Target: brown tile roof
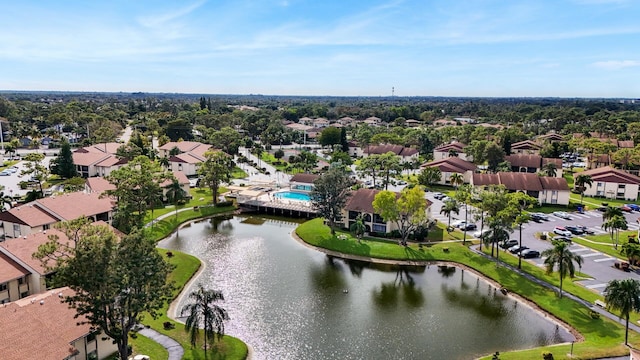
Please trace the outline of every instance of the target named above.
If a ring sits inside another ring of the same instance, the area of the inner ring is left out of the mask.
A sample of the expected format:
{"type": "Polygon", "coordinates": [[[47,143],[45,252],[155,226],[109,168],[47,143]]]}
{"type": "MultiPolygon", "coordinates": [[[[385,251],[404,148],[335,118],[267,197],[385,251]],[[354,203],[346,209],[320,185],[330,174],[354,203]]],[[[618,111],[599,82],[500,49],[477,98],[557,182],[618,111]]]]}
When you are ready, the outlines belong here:
{"type": "Polygon", "coordinates": [[[543,135],[542,135],[537,138],[538,139],[544,141],[563,141],[564,139],[565,138],[561,135],[556,133],[551,133],[543,135]]]}
{"type": "Polygon", "coordinates": [[[597,155],[589,155],[588,157],[588,161],[590,162],[594,162],[602,164],[611,164],[612,162],[610,155],[606,154],[599,154],[597,155]]]}
{"type": "Polygon", "coordinates": [[[434,151],[441,152],[447,152],[450,150],[454,150],[459,153],[464,152],[464,148],[468,145],[458,142],[451,142],[453,143],[449,143],[441,145],[435,148],[434,151]]]}
{"type": "Polygon", "coordinates": [[[103,177],[92,177],[86,179],[86,183],[91,192],[101,194],[108,190],[114,190],[117,188],[103,177]]]}
{"type": "Polygon", "coordinates": [[[385,154],[391,152],[399,156],[410,156],[418,153],[418,150],[411,148],[404,147],[400,145],[386,144],[382,145],[371,145],[364,149],[365,154],[385,154]]]}
{"type": "Polygon", "coordinates": [[[203,162],[204,158],[199,157],[192,153],[180,153],[182,154],[175,155],[170,157],[169,160],[171,162],[179,163],[198,164],[203,162]]]}
{"type": "Polygon", "coordinates": [[[6,255],[0,251],[0,283],[5,283],[15,279],[21,278],[31,273],[6,255]]]}
{"type": "Polygon", "coordinates": [[[99,152],[91,152],[77,151],[72,154],[73,162],[75,165],[84,166],[90,166],[98,163],[112,156],[111,155],[99,152]]]}
{"type": "Polygon", "coordinates": [[[89,194],[82,192],[73,192],[41,199],[34,201],[35,205],[50,213],[54,216],[59,216],[61,220],[73,220],[85,216],[90,216],[111,211],[114,207],[110,198],[100,198],[100,194],[93,193],[89,194]]]}
{"type": "Polygon", "coordinates": [[[618,147],[621,148],[633,148],[635,147],[634,142],[633,140],[624,140],[626,141],[619,140],[618,143],[618,147]]]}
{"type": "Polygon", "coordinates": [[[115,156],[111,155],[96,164],[96,166],[107,167],[109,167],[120,164],[124,164],[128,162],[126,159],[119,159],[115,156]]]}
{"type": "Polygon", "coordinates": [[[499,172],[498,175],[500,179],[500,184],[504,185],[507,190],[514,191],[522,190],[529,191],[539,191],[543,190],[540,180],[538,175],[531,173],[503,172],[499,172]]]}
{"type": "MultiPolygon", "coordinates": [[[[172,171],[173,176],[176,178],[181,185],[190,184],[189,180],[186,175],[182,172],[176,171],[172,171]]],[[[168,179],[166,180],[159,185],[162,187],[166,187],[172,184],[172,179],[168,179]]]]}
{"type": "Polygon", "coordinates": [[[538,150],[542,149],[542,147],[534,142],[530,140],[524,140],[526,141],[517,142],[512,144],[511,147],[512,150],[538,150]]]}
{"type": "Polygon", "coordinates": [[[590,175],[594,182],[612,182],[628,184],[640,184],[640,177],[631,174],[621,170],[613,168],[609,166],[588,170],[574,174],[574,178],[579,175],[590,175]]]}
{"type": "MultiPolygon", "coordinates": [[[[354,211],[370,213],[375,213],[375,211],[372,204],[376,195],[381,191],[374,189],[364,189],[362,188],[352,192],[351,193],[345,205],[345,210],[350,211],[354,211]]],[[[425,200],[428,208],[432,204],[429,200],[425,200]]],[[[396,198],[400,198],[400,193],[396,193],[396,198]]]]}
{"type": "Polygon", "coordinates": [[[301,173],[297,174],[295,174],[290,180],[290,182],[295,182],[312,184],[319,176],[320,175],[301,173]]]}
{"type": "Polygon", "coordinates": [[[172,149],[176,147],[182,152],[189,152],[200,146],[209,146],[198,142],[186,141],[183,141],[179,142],[169,142],[159,148],[162,150],[171,151],[172,149]]]}
{"type": "Polygon", "coordinates": [[[64,243],[68,241],[68,237],[62,232],[56,229],[50,229],[46,231],[34,233],[18,238],[9,238],[0,244],[0,251],[9,255],[24,266],[41,275],[44,275],[48,273],[39,260],[33,258],[33,254],[37,251],[39,246],[49,241],[49,236],[58,236],[61,243],[64,243]]]}
{"type": "Polygon", "coordinates": [[[544,176],[546,177],[540,177],[539,179],[544,190],[569,190],[569,186],[566,180],[567,179],[556,177],[548,177],[544,176]]]}
{"type": "Polygon", "coordinates": [[[542,157],[540,155],[530,154],[516,154],[512,155],[505,156],[505,161],[509,162],[512,166],[516,167],[520,167],[541,168],[542,157]]]}
{"type": "Polygon", "coordinates": [[[544,166],[549,163],[553,163],[556,167],[556,169],[562,169],[562,164],[563,166],[562,159],[552,158],[542,158],[542,166],[544,166]]]}
{"type": "Polygon", "coordinates": [[[442,172],[447,172],[464,173],[467,171],[476,171],[476,165],[468,161],[463,160],[457,157],[448,157],[446,158],[430,162],[422,165],[421,167],[437,167],[442,172]]]}
{"type": "Polygon", "coordinates": [[[84,321],[84,317],[74,318],[76,310],[69,307],[59,296],[69,296],[73,294],[72,290],[65,288],[49,290],[45,293],[30,296],[0,307],[0,338],[3,344],[2,358],[6,360],[39,359],[64,359],[70,357],[75,349],[70,346],[72,342],[90,333],[91,329],[89,324],[77,325],[77,323],[84,321]]]}
{"type": "Polygon", "coordinates": [[[553,177],[541,177],[532,173],[508,172],[500,172],[496,174],[473,174],[473,186],[500,185],[504,185],[507,190],[514,191],[530,191],[553,190],[569,190],[569,189],[566,179],[553,177]]]}
{"type": "Polygon", "coordinates": [[[306,131],[314,128],[311,126],[306,125],[297,123],[293,123],[293,124],[286,125],[287,128],[298,131],[306,131]]]}
{"type": "Polygon", "coordinates": [[[114,142],[110,142],[108,143],[103,143],[95,144],[89,147],[89,151],[91,151],[94,149],[101,152],[105,152],[109,154],[116,154],[118,148],[122,146],[124,144],[114,142]]]}
{"type": "Polygon", "coordinates": [[[21,205],[4,212],[0,212],[0,221],[25,225],[32,227],[55,223],[59,221],[59,219],[43,210],[39,207],[32,205],[35,203],[33,202],[27,204],[21,205]]]}

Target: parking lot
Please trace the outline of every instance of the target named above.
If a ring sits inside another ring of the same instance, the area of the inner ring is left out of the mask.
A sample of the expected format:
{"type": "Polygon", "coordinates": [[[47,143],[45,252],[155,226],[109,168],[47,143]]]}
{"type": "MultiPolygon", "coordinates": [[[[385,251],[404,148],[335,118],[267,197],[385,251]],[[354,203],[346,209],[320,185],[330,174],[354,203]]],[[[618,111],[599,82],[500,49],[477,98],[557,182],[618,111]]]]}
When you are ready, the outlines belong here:
{"type": "MultiPolygon", "coordinates": [[[[552,233],[555,226],[584,226],[596,235],[609,233],[602,228],[602,212],[591,210],[581,214],[573,212],[569,213],[570,219],[563,219],[548,213],[548,221],[531,222],[523,226],[522,237],[522,244],[527,247],[542,252],[546,249],[551,247],[551,242],[537,239],[533,234],[547,232],[552,233]]],[[[593,277],[593,279],[579,281],[583,286],[598,292],[602,292],[610,280],[633,277],[640,280],[640,275],[633,272],[624,272],[612,266],[618,259],[580,244],[572,243],[570,247],[571,251],[582,256],[584,261],[580,271],[593,277]]],[[[433,202],[431,210],[432,217],[447,224],[447,217],[439,213],[443,202],[433,198],[433,193],[427,193],[427,198],[433,202]]],[[[640,216],[640,212],[633,211],[629,213],[624,213],[630,230],[638,231],[639,227],[638,220],[640,216]]],[[[458,215],[452,215],[452,221],[466,218],[463,207],[458,215]]],[[[544,258],[526,259],[539,266],[543,266],[544,258]]],[[[519,239],[518,232],[514,230],[510,239],[519,239]]],[[[472,209],[468,218],[471,223],[475,216],[472,209]]],[[[480,222],[475,222],[479,228],[480,222]]]]}

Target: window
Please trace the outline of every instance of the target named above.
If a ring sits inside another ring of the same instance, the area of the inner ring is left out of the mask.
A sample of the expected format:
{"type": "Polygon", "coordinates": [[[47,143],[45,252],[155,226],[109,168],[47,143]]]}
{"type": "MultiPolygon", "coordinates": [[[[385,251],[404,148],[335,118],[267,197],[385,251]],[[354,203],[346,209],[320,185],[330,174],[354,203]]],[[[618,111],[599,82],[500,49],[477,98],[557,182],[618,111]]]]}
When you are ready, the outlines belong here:
{"type": "Polygon", "coordinates": [[[28,290],[27,292],[23,292],[20,294],[20,298],[24,298],[28,296],[29,296],[28,290]]]}
{"type": "Polygon", "coordinates": [[[94,341],[96,338],[96,334],[97,333],[93,332],[89,334],[88,334],[86,338],[87,343],[90,342],[94,341]]]}
{"type": "Polygon", "coordinates": [[[625,189],[625,184],[619,184],[618,187],[618,189],[625,189]]]}
{"type": "Polygon", "coordinates": [[[47,224],[43,225],[43,230],[49,230],[50,228],[50,224],[47,224]]]}
{"type": "Polygon", "coordinates": [[[14,237],[18,237],[21,236],[21,229],[19,224],[13,224],[13,227],[14,237]]]}
{"type": "Polygon", "coordinates": [[[7,283],[4,283],[0,284],[0,291],[4,291],[7,290],[8,286],[7,288],[7,283]]]}
{"type": "Polygon", "coordinates": [[[21,285],[23,285],[25,282],[25,278],[19,278],[18,280],[18,284],[21,285]]]}
{"type": "Polygon", "coordinates": [[[558,195],[558,191],[554,190],[552,192],[552,196],[557,196],[558,195]]]}
{"type": "Polygon", "coordinates": [[[372,230],[375,232],[384,233],[386,233],[386,225],[377,224],[373,224],[372,230]]]}
{"type": "Polygon", "coordinates": [[[602,187],[603,185],[603,183],[602,182],[598,182],[597,185],[597,187],[602,187]]]}
{"type": "Polygon", "coordinates": [[[376,223],[382,224],[386,224],[386,223],[382,217],[378,214],[374,214],[373,218],[373,222],[376,223]]]}

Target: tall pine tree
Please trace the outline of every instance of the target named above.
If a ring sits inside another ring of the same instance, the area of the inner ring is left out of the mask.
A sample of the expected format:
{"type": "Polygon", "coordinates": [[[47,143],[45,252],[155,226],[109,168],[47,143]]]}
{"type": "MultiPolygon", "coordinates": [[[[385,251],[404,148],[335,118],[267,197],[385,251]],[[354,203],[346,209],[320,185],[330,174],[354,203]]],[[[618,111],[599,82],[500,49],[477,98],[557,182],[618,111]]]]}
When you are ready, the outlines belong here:
{"type": "Polygon", "coordinates": [[[69,179],[78,176],[75,165],[74,164],[70,145],[67,141],[63,141],[61,145],[60,151],[52,166],[51,171],[54,174],[61,176],[62,178],[69,179]]]}

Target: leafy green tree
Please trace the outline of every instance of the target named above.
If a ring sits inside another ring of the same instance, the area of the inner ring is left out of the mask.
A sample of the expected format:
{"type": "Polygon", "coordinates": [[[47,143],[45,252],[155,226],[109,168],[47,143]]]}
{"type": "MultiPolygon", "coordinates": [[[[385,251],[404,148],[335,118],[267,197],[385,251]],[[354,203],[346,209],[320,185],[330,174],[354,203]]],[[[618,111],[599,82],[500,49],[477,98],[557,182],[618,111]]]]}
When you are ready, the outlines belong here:
{"type": "Polygon", "coordinates": [[[628,345],[628,335],[629,321],[631,312],[640,312],[640,282],[635,279],[624,279],[622,280],[613,280],[609,282],[604,291],[605,297],[605,301],[609,310],[616,310],[620,312],[620,318],[625,318],[625,345],[628,345]]]}
{"type": "Polygon", "coordinates": [[[323,217],[328,222],[332,235],[335,235],[335,227],[342,219],[342,211],[350,193],[351,181],[346,173],[340,167],[331,167],[327,172],[319,176],[314,182],[314,187],[310,194],[310,198],[313,208],[317,210],[319,215],[323,217]]]}
{"type": "Polygon", "coordinates": [[[621,254],[625,255],[627,258],[630,264],[637,264],[637,263],[640,259],[640,244],[634,243],[629,243],[631,242],[627,243],[626,243],[621,246],[621,254]]]}
{"type": "Polygon", "coordinates": [[[187,315],[185,323],[185,331],[189,333],[191,346],[196,346],[200,333],[200,327],[204,327],[204,350],[206,358],[208,344],[213,342],[216,337],[221,338],[224,334],[224,322],[230,319],[226,310],[215,303],[219,301],[224,301],[224,297],[222,292],[218,290],[206,290],[202,284],[198,284],[197,290],[193,291],[189,294],[189,298],[192,302],[184,306],[181,310],[181,316],[187,315]]]}
{"type": "Polygon", "coordinates": [[[308,151],[303,150],[298,154],[297,159],[297,163],[302,170],[306,173],[310,172],[313,169],[317,166],[318,160],[317,155],[308,151]]]}
{"type": "Polygon", "coordinates": [[[61,145],[60,151],[57,157],[55,158],[51,167],[51,171],[52,173],[60,176],[65,179],[70,179],[74,177],[78,176],[74,162],[73,164],[73,159],[70,145],[67,141],[63,141],[61,145]]]}
{"type": "Polygon", "coordinates": [[[341,150],[346,153],[350,152],[349,151],[349,146],[347,138],[347,133],[346,128],[343,127],[341,130],[340,142],[341,146],[341,150]]]}
{"type": "Polygon", "coordinates": [[[80,177],[77,176],[75,177],[70,178],[63,182],[64,190],[66,192],[74,192],[81,191],[85,188],[86,182],[86,180],[80,177]]]}
{"type": "Polygon", "coordinates": [[[128,357],[128,342],[130,330],[141,321],[144,313],[156,318],[157,312],[171,296],[171,285],[167,283],[167,277],[170,271],[170,267],[156,250],[154,241],[144,237],[141,232],[136,231],[119,240],[113,232],[106,230],[79,239],[73,251],[73,255],[57,267],[57,275],[62,283],[67,284],[75,293],[65,297],[64,301],[74,308],[79,316],[85,316],[88,323],[113,339],[118,348],[119,356],[124,359],[128,357]]]}
{"type": "Polygon", "coordinates": [[[401,173],[402,169],[400,162],[400,157],[396,155],[392,152],[388,152],[381,155],[376,159],[380,162],[380,172],[383,179],[383,186],[387,189],[391,181],[391,177],[401,173]]]}
{"type": "Polygon", "coordinates": [[[574,263],[581,267],[583,259],[580,255],[572,253],[569,249],[569,245],[563,241],[552,241],[554,247],[546,249],[542,252],[542,256],[547,258],[544,261],[547,274],[551,274],[556,267],[558,268],[558,272],[560,277],[559,296],[562,297],[562,292],[563,280],[567,275],[572,279],[575,275],[575,271],[576,269],[574,263]]]}
{"type": "Polygon", "coordinates": [[[448,218],[448,227],[450,227],[451,219],[451,215],[452,213],[459,214],[460,209],[457,201],[453,199],[449,199],[444,202],[442,208],[441,206],[440,214],[445,214],[448,218]]]}
{"type": "Polygon", "coordinates": [[[131,161],[125,166],[113,171],[105,178],[116,188],[105,192],[107,195],[112,196],[117,200],[117,205],[114,217],[114,221],[117,228],[126,233],[135,228],[139,228],[143,226],[143,222],[146,211],[149,207],[153,208],[162,192],[160,184],[172,176],[170,173],[162,169],[158,163],[152,161],[144,155],[140,155],[131,161]]]}
{"type": "Polygon", "coordinates": [[[376,185],[376,179],[377,175],[381,169],[381,165],[379,159],[379,155],[371,155],[361,159],[359,164],[357,165],[356,169],[361,175],[366,176],[371,176],[373,180],[373,184],[376,185]]]}
{"type": "Polygon", "coordinates": [[[499,164],[504,161],[505,157],[505,152],[500,146],[493,142],[491,142],[485,147],[485,152],[488,165],[488,170],[494,173],[498,171],[499,164]]]}
{"type": "Polygon", "coordinates": [[[274,158],[276,158],[278,160],[282,159],[284,156],[285,155],[283,150],[281,149],[279,149],[274,152],[274,158]]]}
{"type": "Polygon", "coordinates": [[[230,127],[224,127],[218,131],[215,131],[209,135],[209,141],[214,147],[223,151],[228,154],[233,155],[238,154],[238,148],[242,145],[243,137],[235,130],[230,127]]]}
{"type": "Polygon", "coordinates": [[[581,197],[580,203],[582,206],[583,202],[584,193],[586,190],[587,185],[588,187],[592,186],[593,182],[591,175],[585,174],[580,174],[575,177],[574,186],[576,190],[580,193],[581,197]]]}
{"type": "MultiPolygon", "coordinates": [[[[472,200],[472,193],[473,189],[472,189],[471,185],[468,184],[457,187],[456,191],[455,196],[456,201],[464,205],[465,209],[465,225],[468,220],[469,210],[468,206],[472,200]]],[[[467,236],[467,227],[465,226],[463,233],[463,245],[465,245],[467,236]]],[[[462,180],[462,176],[460,176],[460,180],[462,180]]],[[[455,175],[461,175],[459,174],[452,174],[455,175]]]]}
{"type": "Polygon", "coordinates": [[[7,210],[12,208],[13,200],[10,196],[5,194],[3,190],[5,188],[1,186],[0,187],[0,212],[3,212],[7,210]]]}
{"type": "Polygon", "coordinates": [[[406,246],[409,235],[427,222],[428,218],[426,212],[427,206],[424,193],[418,186],[411,189],[404,188],[399,197],[396,197],[396,193],[389,191],[381,191],[376,195],[372,204],[375,211],[382,216],[385,221],[394,222],[401,236],[400,244],[406,246]]]}
{"type": "Polygon", "coordinates": [[[336,127],[330,126],[323,129],[321,133],[318,141],[320,145],[324,147],[327,146],[332,146],[336,144],[341,144],[341,129],[336,127]]]}
{"type": "Polygon", "coordinates": [[[331,161],[329,161],[333,164],[338,162],[344,165],[348,166],[352,164],[352,160],[349,154],[341,150],[336,150],[338,151],[334,151],[331,155],[331,161]]]}
{"type": "Polygon", "coordinates": [[[44,166],[42,162],[45,158],[44,154],[36,153],[30,153],[24,156],[25,165],[25,169],[21,171],[21,175],[30,175],[32,179],[38,183],[39,191],[38,197],[42,197],[43,191],[42,183],[47,179],[49,174],[49,170],[44,166]]]}
{"type": "Polygon", "coordinates": [[[428,188],[429,188],[435,183],[441,180],[442,175],[440,170],[436,167],[425,167],[418,176],[418,183],[428,188]]]}
{"type": "Polygon", "coordinates": [[[201,165],[198,172],[202,179],[202,182],[210,188],[212,192],[213,204],[217,204],[219,189],[222,184],[231,182],[232,176],[232,171],[235,165],[230,156],[220,151],[207,151],[205,154],[205,160],[201,165]]]}

